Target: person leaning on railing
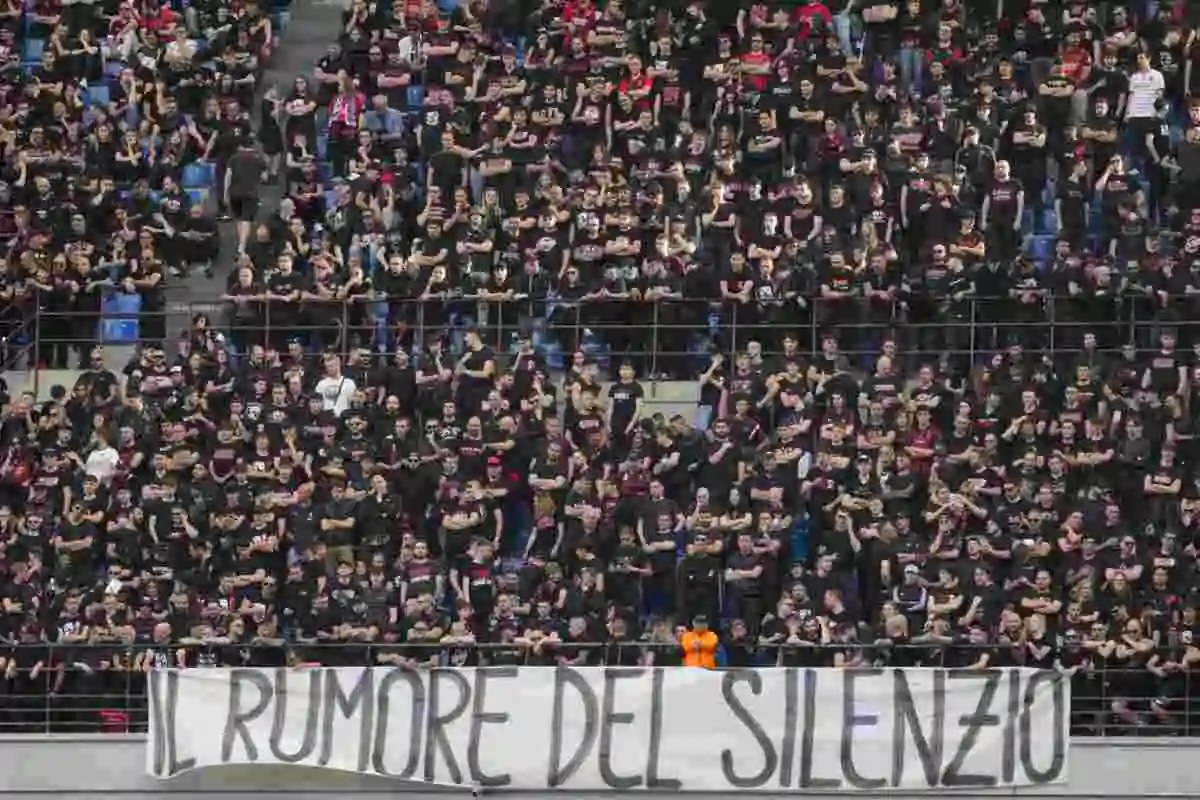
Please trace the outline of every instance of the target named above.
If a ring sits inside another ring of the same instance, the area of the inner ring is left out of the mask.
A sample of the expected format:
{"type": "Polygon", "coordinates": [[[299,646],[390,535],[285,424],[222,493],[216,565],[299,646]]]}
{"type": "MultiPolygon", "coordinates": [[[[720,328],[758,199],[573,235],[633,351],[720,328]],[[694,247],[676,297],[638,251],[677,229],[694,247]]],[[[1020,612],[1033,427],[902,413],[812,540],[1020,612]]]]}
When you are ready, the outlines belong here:
{"type": "Polygon", "coordinates": [[[717,665],[717,653],[720,643],[719,638],[715,632],[709,628],[709,622],[707,616],[699,615],[693,619],[692,628],[684,633],[679,642],[684,654],[684,666],[714,669],[717,665]]]}

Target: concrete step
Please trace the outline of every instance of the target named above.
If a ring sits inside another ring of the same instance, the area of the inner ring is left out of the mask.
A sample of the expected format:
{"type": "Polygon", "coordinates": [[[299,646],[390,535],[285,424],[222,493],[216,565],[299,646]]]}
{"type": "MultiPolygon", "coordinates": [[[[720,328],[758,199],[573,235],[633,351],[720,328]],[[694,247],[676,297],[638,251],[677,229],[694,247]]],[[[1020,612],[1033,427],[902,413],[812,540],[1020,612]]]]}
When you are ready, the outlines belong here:
{"type": "Polygon", "coordinates": [[[656,381],[649,384],[649,390],[650,399],[656,403],[680,403],[694,405],[699,402],[700,394],[700,385],[698,381],[656,381]]]}
{"type": "Polygon", "coordinates": [[[700,394],[699,382],[693,381],[655,381],[646,386],[647,393],[646,408],[650,414],[659,414],[668,419],[679,414],[689,421],[694,421],[700,394]]]}
{"type": "Polygon", "coordinates": [[[37,402],[43,402],[49,400],[52,387],[58,385],[65,387],[69,392],[82,372],[77,370],[40,369],[12,370],[6,372],[4,376],[8,384],[11,397],[15,398],[27,392],[33,393],[37,402]]]}

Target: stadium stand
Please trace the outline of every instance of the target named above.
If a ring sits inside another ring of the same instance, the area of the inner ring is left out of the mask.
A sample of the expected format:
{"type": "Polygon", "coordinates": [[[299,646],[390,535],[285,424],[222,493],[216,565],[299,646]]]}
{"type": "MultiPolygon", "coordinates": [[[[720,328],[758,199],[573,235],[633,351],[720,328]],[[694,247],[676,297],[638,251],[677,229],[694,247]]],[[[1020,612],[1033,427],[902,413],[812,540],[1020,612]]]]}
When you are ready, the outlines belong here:
{"type": "Polygon", "coordinates": [[[0,281],[6,346],[57,367],[80,355],[81,379],[42,402],[28,393],[6,398],[0,432],[0,728],[119,731],[144,725],[144,672],[156,666],[402,663],[1039,666],[1072,674],[1076,731],[1194,734],[1200,492],[1195,434],[1200,384],[1200,112],[1191,83],[1200,52],[1196,4],[1004,0],[752,2],[578,0],[351,3],[328,54],[289,87],[267,87],[255,127],[256,75],[288,13],[244,3],[69,5],[47,0],[6,15],[3,152],[9,247],[0,281]],[[219,313],[204,311],[180,334],[166,331],[161,282],[218,261],[226,283],[219,313]],[[277,208],[226,190],[247,163],[286,186],[277,208]],[[237,216],[245,234],[237,253],[218,253],[212,210],[237,216]],[[714,653],[686,653],[679,643],[697,625],[719,633],[714,653]],[[691,393],[687,413],[661,413],[652,401],[668,385],[691,393]],[[108,365],[100,341],[138,344],[129,364],[108,365]]]}

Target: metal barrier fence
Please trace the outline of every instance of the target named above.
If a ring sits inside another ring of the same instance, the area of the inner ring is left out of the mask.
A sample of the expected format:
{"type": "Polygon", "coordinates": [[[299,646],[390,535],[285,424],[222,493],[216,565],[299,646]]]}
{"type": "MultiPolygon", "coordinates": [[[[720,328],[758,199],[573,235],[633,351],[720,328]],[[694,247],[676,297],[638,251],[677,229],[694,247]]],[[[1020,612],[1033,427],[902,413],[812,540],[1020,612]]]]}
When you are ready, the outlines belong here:
{"type": "MultiPolygon", "coordinates": [[[[467,319],[476,322],[488,343],[500,350],[509,350],[519,331],[532,331],[536,343],[562,355],[581,350],[590,355],[632,359],[648,374],[684,372],[694,377],[695,360],[705,356],[714,341],[726,352],[744,349],[751,340],[759,343],[766,354],[777,352],[785,335],[796,336],[803,352],[818,351],[824,331],[837,331],[842,351],[852,358],[877,353],[884,336],[895,336],[904,351],[934,357],[947,353],[972,360],[1017,342],[1029,350],[1067,354],[1081,350],[1085,332],[1095,333],[1101,350],[1113,351],[1132,341],[1142,347],[1157,346],[1157,334],[1166,320],[1181,328],[1185,344],[1190,344],[1200,323],[1200,298],[1195,295],[1116,294],[1098,297],[1037,295],[1030,298],[971,297],[951,302],[922,299],[900,302],[815,298],[772,305],[688,299],[641,303],[623,300],[547,301],[486,301],[471,295],[433,301],[378,296],[370,300],[305,301],[295,304],[253,300],[242,303],[172,303],[169,310],[142,309],[136,316],[141,331],[132,340],[166,335],[166,318],[204,313],[240,352],[258,341],[281,346],[298,337],[314,348],[361,346],[388,350],[399,341],[422,344],[429,334],[458,330],[467,319]]],[[[102,338],[99,315],[43,308],[33,304],[19,320],[32,361],[43,361],[58,348],[84,347],[102,338]]]]}
{"type": "MultiPolygon", "coordinates": [[[[392,666],[404,664],[417,668],[498,664],[551,667],[557,662],[553,647],[540,651],[516,644],[432,643],[424,644],[331,644],[297,645],[229,644],[192,646],[52,645],[21,645],[0,651],[0,733],[139,733],[147,729],[147,675],[152,669],[196,664],[271,667],[298,666],[392,666]]],[[[1143,669],[1120,668],[1100,662],[1072,670],[1072,733],[1095,736],[1200,736],[1200,671],[1176,670],[1164,678],[1143,669]]],[[[826,645],[775,645],[724,649],[725,666],[787,667],[856,666],[913,666],[963,668],[976,658],[971,645],[920,643],[890,644],[836,644],[826,645]]],[[[674,642],[631,642],[561,644],[575,656],[585,652],[588,666],[672,666],[680,664],[681,648],[674,642]]],[[[1025,645],[987,647],[995,666],[1025,663],[1025,645]]]]}

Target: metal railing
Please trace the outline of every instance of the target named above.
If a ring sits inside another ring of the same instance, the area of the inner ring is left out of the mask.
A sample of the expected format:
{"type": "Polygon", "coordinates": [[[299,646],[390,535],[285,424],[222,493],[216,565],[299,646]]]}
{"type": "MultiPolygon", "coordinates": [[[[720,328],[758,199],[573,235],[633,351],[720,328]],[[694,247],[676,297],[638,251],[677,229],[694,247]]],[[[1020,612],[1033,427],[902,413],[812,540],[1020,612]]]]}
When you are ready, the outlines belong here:
{"type": "MultiPolygon", "coordinates": [[[[139,733],[147,730],[147,675],[153,668],[197,665],[278,667],[291,666],[389,666],[403,664],[417,668],[497,664],[553,667],[561,655],[591,666],[674,666],[681,663],[679,644],[670,641],[568,642],[538,650],[519,644],[415,643],[402,644],[364,643],[162,645],[158,647],[114,645],[20,645],[0,651],[0,733],[139,733]]],[[[1124,669],[1100,662],[1071,670],[1072,692],[1071,727],[1074,734],[1100,736],[1200,736],[1200,670],[1177,670],[1164,679],[1144,669],[1124,669]]],[[[883,666],[964,668],[976,657],[971,645],[922,643],[837,643],[826,645],[741,645],[726,641],[719,665],[764,667],[883,666]]],[[[994,666],[1023,664],[1024,645],[986,645],[994,666]]]]}
{"type": "Polygon", "coordinates": [[[21,363],[36,360],[35,351],[37,344],[37,315],[22,316],[16,308],[9,307],[0,309],[0,373],[13,369],[21,363]]]}
{"type": "MultiPolygon", "coordinates": [[[[642,303],[622,300],[484,302],[471,294],[434,302],[402,298],[317,302],[173,303],[169,311],[142,310],[137,316],[142,341],[165,329],[167,318],[204,313],[238,352],[258,342],[281,346],[296,338],[313,349],[347,349],[353,345],[379,350],[422,344],[430,334],[459,331],[466,322],[475,322],[490,345],[508,351],[521,331],[530,332],[539,347],[568,355],[578,350],[602,359],[632,359],[645,374],[683,372],[694,378],[694,363],[714,345],[727,352],[742,350],[755,341],[767,355],[778,352],[785,334],[797,338],[803,352],[817,352],[825,331],[836,331],[842,352],[852,359],[876,354],[884,337],[894,336],[904,352],[934,358],[945,354],[973,360],[1018,342],[1031,351],[1068,354],[1081,350],[1085,332],[1095,333],[1102,351],[1114,351],[1131,342],[1143,348],[1157,346],[1157,334],[1166,323],[1182,328],[1185,345],[1200,341],[1200,295],[1160,296],[1125,292],[1100,301],[1042,294],[1027,304],[1015,298],[973,297],[952,302],[921,297],[883,303],[861,299],[810,298],[778,305],[690,299],[642,303]]],[[[35,305],[26,309],[22,324],[34,362],[50,360],[55,352],[85,347],[104,338],[80,331],[80,315],[70,311],[51,311],[35,305]]]]}

